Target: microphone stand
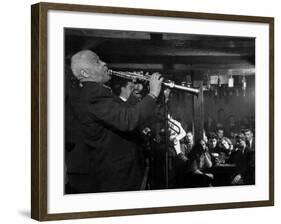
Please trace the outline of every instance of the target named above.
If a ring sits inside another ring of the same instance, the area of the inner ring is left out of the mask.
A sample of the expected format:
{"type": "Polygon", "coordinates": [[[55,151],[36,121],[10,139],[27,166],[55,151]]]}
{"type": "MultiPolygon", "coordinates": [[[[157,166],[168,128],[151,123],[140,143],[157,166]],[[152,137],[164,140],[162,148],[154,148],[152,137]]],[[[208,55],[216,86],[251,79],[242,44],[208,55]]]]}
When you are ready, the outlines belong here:
{"type": "Polygon", "coordinates": [[[165,125],[165,149],[166,147],[165,156],[165,181],[166,189],[170,188],[169,187],[169,136],[169,123],[168,114],[168,105],[169,97],[171,90],[167,88],[166,88],[163,93],[164,97],[164,107],[165,125]]]}

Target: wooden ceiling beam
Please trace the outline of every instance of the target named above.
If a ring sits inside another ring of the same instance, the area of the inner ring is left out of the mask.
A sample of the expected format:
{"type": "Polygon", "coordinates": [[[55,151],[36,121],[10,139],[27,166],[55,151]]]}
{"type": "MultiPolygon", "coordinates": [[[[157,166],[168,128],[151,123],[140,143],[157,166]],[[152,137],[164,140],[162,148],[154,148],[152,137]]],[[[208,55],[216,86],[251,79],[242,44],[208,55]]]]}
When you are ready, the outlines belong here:
{"type": "Polygon", "coordinates": [[[108,63],[138,63],[143,64],[141,63],[154,64],[183,64],[187,65],[202,64],[212,64],[216,65],[223,64],[250,64],[254,65],[255,64],[254,59],[253,57],[243,56],[187,56],[164,56],[160,55],[156,56],[144,56],[137,54],[133,56],[122,55],[108,54],[104,52],[97,52],[100,56],[100,58],[108,63]]]}

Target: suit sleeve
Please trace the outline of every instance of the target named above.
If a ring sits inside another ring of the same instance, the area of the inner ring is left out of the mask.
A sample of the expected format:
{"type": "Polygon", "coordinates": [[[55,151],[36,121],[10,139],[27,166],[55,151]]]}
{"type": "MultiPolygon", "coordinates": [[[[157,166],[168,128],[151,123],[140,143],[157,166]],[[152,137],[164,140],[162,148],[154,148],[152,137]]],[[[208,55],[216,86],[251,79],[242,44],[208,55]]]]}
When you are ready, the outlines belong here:
{"type": "Polygon", "coordinates": [[[148,95],[141,101],[134,106],[128,107],[119,103],[115,101],[113,96],[110,94],[101,94],[103,95],[95,96],[91,97],[88,110],[91,116],[93,116],[97,119],[103,122],[107,125],[112,126],[118,130],[123,131],[130,131],[135,129],[139,123],[144,121],[153,111],[156,105],[155,101],[152,97],[148,95]]]}

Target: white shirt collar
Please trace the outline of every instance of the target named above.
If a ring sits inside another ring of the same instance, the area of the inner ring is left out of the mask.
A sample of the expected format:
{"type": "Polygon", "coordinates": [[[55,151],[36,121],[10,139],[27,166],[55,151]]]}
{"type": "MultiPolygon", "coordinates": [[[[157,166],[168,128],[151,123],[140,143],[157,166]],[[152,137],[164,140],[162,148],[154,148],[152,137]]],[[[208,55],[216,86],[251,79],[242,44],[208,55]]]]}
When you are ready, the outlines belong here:
{"type": "Polygon", "coordinates": [[[127,101],[127,99],[121,96],[119,96],[120,99],[125,102],[127,101]]]}

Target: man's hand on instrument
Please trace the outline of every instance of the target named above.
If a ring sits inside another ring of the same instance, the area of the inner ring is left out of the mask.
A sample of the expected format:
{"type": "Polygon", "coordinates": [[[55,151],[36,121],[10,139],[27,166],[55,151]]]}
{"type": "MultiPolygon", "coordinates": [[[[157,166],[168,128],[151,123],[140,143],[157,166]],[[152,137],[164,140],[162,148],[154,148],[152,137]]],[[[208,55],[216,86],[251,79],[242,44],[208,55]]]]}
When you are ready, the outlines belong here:
{"type": "Polygon", "coordinates": [[[149,85],[150,87],[150,91],[149,93],[154,96],[157,97],[159,96],[161,89],[161,87],[163,79],[159,73],[153,73],[151,76],[149,85]]]}

